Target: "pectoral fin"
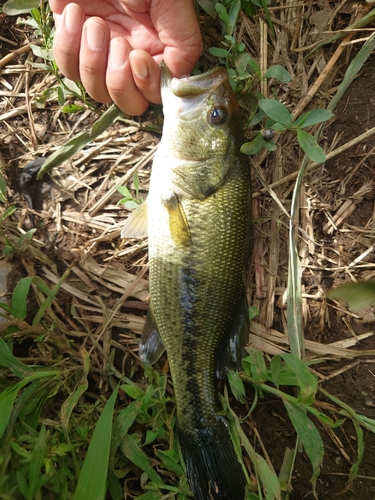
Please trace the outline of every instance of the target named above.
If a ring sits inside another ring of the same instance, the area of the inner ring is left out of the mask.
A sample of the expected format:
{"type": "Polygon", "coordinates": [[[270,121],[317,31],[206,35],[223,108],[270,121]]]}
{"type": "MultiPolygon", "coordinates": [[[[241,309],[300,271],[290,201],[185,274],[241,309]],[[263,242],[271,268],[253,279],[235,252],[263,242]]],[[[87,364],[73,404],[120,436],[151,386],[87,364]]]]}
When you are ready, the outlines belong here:
{"type": "Polygon", "coordinates": [[[163,201],[163,203],[168,212],[170,230],[172,239],[175,246],[180,247],[184,247],[191,242],[191,237],[189,228],[187,220],[182,206],[176,194],[173,192],[169,198],[163,201]]]}
{"type": "Polygon", "coordinates": [[[147,236],[148,216],[148,204],[146,200],[133,211],[128,217],[122,229],[121,234],[121,238],[139,238],[147,236]]]}
{"type": "Polygon", "coordinates": [[[146,364],[151,365],[155,363],[163,353],[165,349],[164,344],[160,336],[156,322],[153,313],[152,308],[151,303],[147,314],[146,319],[141,336],[139,348],[139,355],[141,360],[146,364]]]}
{"type": "Polygon", "coordinates": [[[235,371],[241,371],[241,361],[245,354],[245,350],[244,348],[248,341],[250,325],[248,306],[246,296],[244,296],[230,331],[223,339],[218,359],[216,373],[218,379],[225,379],[226,375],[226,370],[235,371]]]}
{"type": "Polygon", "coordinates": [[[203,200],[218,190],[223,184],[228,171],[229,162],[213,159],[202,162],[194,161],[175,167],[172,173],[172,181],[178,188],[192,197],[201,200],[203,200]]]}

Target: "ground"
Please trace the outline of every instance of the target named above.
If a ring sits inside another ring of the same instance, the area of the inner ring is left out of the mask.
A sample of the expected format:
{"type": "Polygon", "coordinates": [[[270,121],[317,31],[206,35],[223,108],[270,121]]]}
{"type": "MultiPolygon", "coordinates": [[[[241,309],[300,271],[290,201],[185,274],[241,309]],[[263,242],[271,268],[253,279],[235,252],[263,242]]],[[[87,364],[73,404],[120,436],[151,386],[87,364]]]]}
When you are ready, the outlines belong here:
{"type": "MultiPolygon", "coordinates": [[[[1,65],[0,146],[3,174],[7,179],[8,204],[18,209],[4,224],[4,234],[13,243],[36,222],[37,230],[30,251],[15,256],[11,284],[15,284],[14,275],[40,275],[52,287],[66,271],[70,273],[63,285],[55,309],[55,323],[66,338],[74,339],[93,352],[89,397],[97,398],[106,391],[107,383],[101,376],[114,348],[114,369],[128,375],[140,370],[136,347],[147,307],[148,296],[146,243],[125,242],[119,239],[120,227],[130,211],[116,203],[121,197],[113,184],[127,185],[134,195],[133,172],[138,169],[141,196],[146,196],[152,158],[160,136],[160,109],[152,108],[140,119],[127,119],[117,123],[53,173],[54,181],[47,177],[32,185],[33,210],[28,207],[20,186],[19,174],[27,162],[37,157],[50,155],[60,145],[80,131],[89,129],[98,116],[92,111],[65,115],[54,97],[42,109],[35,108],[34,99],[55,81],[37,67],[25,74],[26,58],[32,59],[31,51],[1,65]],[[94,332],[101,348],[93,351],[94,332]]],[[[300,199],[300,233],[298,243],[302,267],[304,326],[307,358],[319,362],[314,367],[321,387],[362,415],[375,419],[375,341],[374,337],[375,311],[373,307],[354,313],[343,303],[327,298],[326,291],[347,282],[374,279],[375,195],[375,134],[307,171],[304,179],[300,199]]],[[[288,222],[279,205],[290,212],[294,178],[273,187],[277,202],[261,190],[260,176],[269,186],[298,170],[303,155],[293,134],[287,132],[279,138],[277,152],[268,154],[260,153],[254,158],[254,245],[250,279],[249,299],[260,311],[251,328],[250,346],[262,349],[268,357],[287,349],[285,314],[288,252],[288,222]]],[[[316,422],[325,445],[325,455],[317,486],[318,499],[334,498],[356,500],[375,498],[375,435],[368,430],[363,430],[365,450],[357,478],[348,483],[350,468],[358,456],[355,429],[348,419],[344,425],[333,430],[316,422]]],[[[375,58],[371,55],[334,110],[334,117],[324,131],[320,144],[328,154],[375,127],[375,58]]],[[[276,43],[269,34],[269,64],[279,63],[292,72],[294,77],[289,87],[270,82],[293,113],[340,43],[335,41],[320,49],[320,56],[303,62],[301,52],[283,51],[283,43],[290,48],[292,41],[307,45],[317,41],[301,34],[295,39],[285,26],[291,19],[275,7],[273,13],[277,34],[276,43]]],[[[276,472],[280,471],[286,447],[295,446],[295,434],[281,399],[265,395],[242,424],[260,454],[266,453],[276,472]]],[[[359,51],[360,43],[343,51],[308,108],[327,107],[351,61],[359,51]]],[[[313,498],[311,483],[311,467],[305,453],[298,453],[293,473],[291,499],[313,498]]],[[[1,48],[2,58],[25,43],[26,34],[14,24],[14,19],[3,16],[0,20],[1,31],[6,39],[1,48]]],[[[71,343],[51,333],[43,358],[48,366],[65,351],[79,363],[78,352],[71,343]]],[[[256,57],[262,41],[257,24],[241,17],[237,33],[256,57]]],[[[25,340],[16,353],[23,359],[39,359],[40,353],[33,343],[41,331],[29,329],[25,323],[25,340]]],[[[336,30],[346,27],[358,13],[348,1],[330,20],[336,30]]],[[[308,8],[302,22],[316,25],[333,12],[334,5],[322,2],[312,13],[308,8]]],[[[247,416],[254,394],[249,387],[247,407],[233,402],[241,417],[247,416]]],[[[203,26],[206,45],[215,44],[215,33],[209,23],[203,26]]],[[[318,398],[319,405],[330,415],[332,402],[321,393],[318,398]]],[[[215,60],[206,52],[201,65],[215,64],[215,60]]],[[[29,310],[35,311],[37,299],[30,299],[29,310]]]]}

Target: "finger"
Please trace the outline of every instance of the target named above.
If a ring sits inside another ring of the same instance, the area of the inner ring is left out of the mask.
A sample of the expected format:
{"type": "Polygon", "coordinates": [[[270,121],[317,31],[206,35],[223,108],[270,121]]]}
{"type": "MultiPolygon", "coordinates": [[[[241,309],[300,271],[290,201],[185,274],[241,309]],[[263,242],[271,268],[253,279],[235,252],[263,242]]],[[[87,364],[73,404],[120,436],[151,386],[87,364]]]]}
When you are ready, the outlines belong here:
{"type": "Polygon", "coordinates": [[[82,10],[77,4],[69,4],[64,10],[62,14],[57,21],[53,48],[56,61],[59,68],[66,77],[72,80],[79,80],[79,56],[81,41],[82,30],[85,18],[82,10]]]}
{"type": "Polygon", "coordinates": [[[81,42],[81,47],[79,65],[80,78],[86,90],[92,98],[100,102],[110,102],[111,99],[106,86],[106,71],[108,56],[108,50],[110,34],[108,24],[102,19],[98,17],[91,17],[84,24],[81,42]]]}
{"type": "Polygon", "coordinates": [[[192,0],[165,0],[162,2],[156,2],[151,5],[151,18],[159,35],[160,41],[165,45],[164,56],[164,60],[173,75],[179,77],[190,73],[196,62],[199,58],[203,48],[202,39],[192,0]]]}
{"type": "Polygon", "coordinates": [[[147,100],[154,103],[161,103],[160,88],[160,70],[157,63],[147,52],[140,50],[133,50],[129,55],[130,64],[135,85],[147,100]]]}
{"type": "Polygon", "coordinates": [[[142,114],[147,108],[149,103],[148,100],[137,87],[134,79],[129,60],[129,55],[132,49],[126,39],[118,37],[111,40],[109,51],[109,59],[106,76],[106,81],[109,94],[112,99],[119,108],[126,113],[133,116],[142,114]]]}

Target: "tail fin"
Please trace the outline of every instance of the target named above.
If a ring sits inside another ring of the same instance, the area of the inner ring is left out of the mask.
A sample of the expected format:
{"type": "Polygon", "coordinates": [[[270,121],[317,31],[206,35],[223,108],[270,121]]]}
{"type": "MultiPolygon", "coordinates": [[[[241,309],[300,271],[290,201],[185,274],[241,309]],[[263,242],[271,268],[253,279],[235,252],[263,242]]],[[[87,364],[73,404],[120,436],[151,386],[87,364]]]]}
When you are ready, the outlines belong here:
{"type": "Polygon", "coordinates": [[[195,500],[244,500],[246,480],[241,466],[234,451],[227,424],[222,417],[217,417],[214,429],[201,429],[188,432],[182,428],[178,428],[179,441],[189,481],[195,500]]]}

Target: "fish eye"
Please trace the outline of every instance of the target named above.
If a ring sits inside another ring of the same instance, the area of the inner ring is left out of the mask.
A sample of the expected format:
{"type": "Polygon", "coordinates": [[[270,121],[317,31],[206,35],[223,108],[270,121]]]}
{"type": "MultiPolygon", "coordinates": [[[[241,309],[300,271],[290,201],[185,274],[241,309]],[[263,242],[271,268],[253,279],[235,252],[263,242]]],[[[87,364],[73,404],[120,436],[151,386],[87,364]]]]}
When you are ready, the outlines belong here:
{"type": "Polygon", "coordinates": [[[208,114],[208,119],[209,123],[213,125],[217,125],[223,122],[227,117],[227,112],[225,108],[221,106],[216,106],[212,108],[211,109],[208,114]]]}

